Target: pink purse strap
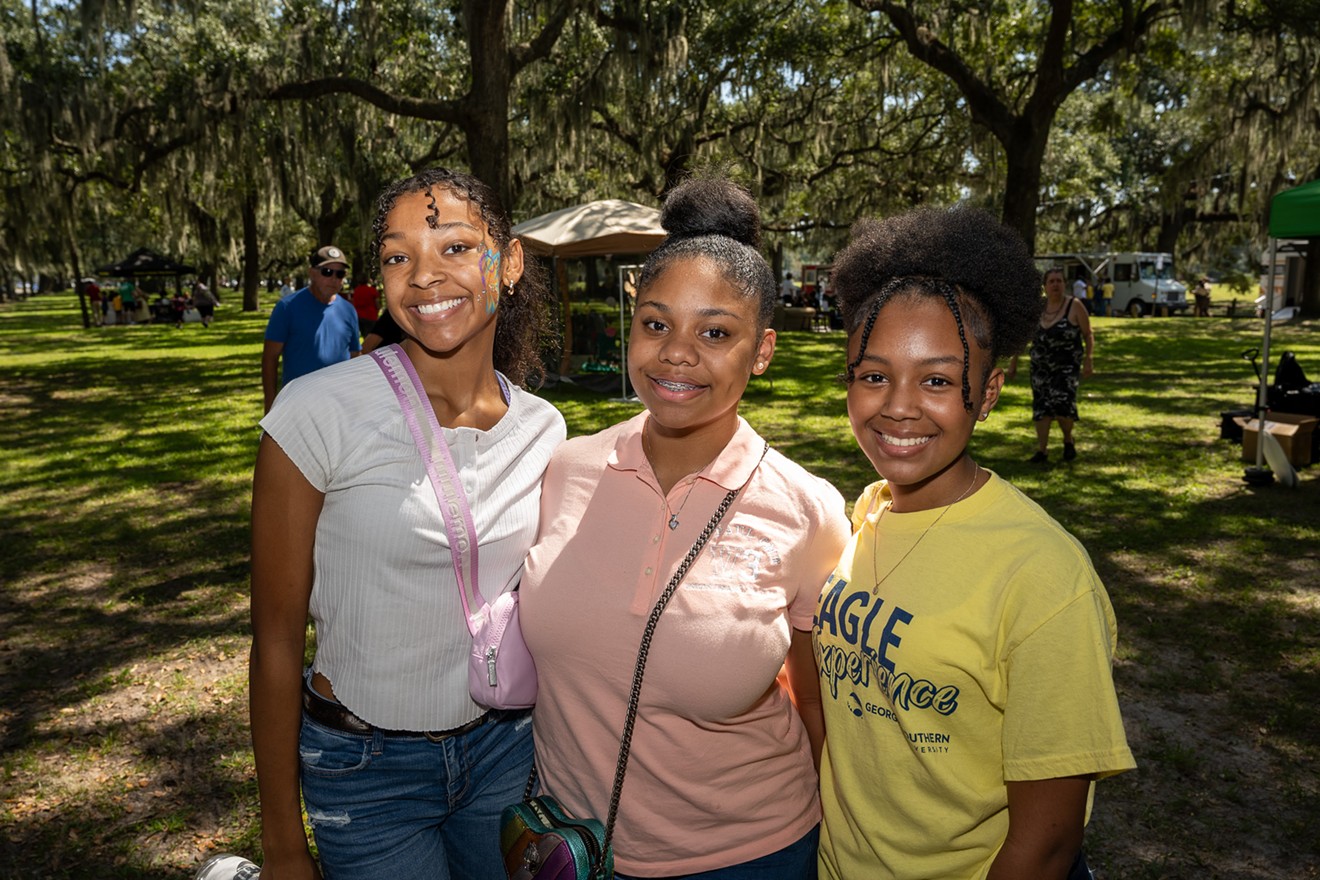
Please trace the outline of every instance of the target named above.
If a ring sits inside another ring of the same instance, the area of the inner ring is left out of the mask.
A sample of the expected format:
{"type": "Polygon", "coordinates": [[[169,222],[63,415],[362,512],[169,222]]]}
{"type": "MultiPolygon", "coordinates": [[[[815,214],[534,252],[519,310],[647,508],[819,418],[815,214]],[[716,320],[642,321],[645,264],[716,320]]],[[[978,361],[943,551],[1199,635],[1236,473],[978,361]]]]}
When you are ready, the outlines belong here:
{"type": "MultiPolygon", "coordinates": [[[[474,604],[479,608],[485,605],[478,583],[478,546],[474,521],[447,443],[419,376],[404,350],[398,343],[373,350],[370,355],[388,381],[399,403],[437,498],[449,541],[459,591],[469,632],[476,635],[467,592],[470,583],[474,604]],[[437,458],[444,468],[436,467],[437,458]]],[[[510,396],[504,378],[496,373],[506,404],[510,396]]]]}

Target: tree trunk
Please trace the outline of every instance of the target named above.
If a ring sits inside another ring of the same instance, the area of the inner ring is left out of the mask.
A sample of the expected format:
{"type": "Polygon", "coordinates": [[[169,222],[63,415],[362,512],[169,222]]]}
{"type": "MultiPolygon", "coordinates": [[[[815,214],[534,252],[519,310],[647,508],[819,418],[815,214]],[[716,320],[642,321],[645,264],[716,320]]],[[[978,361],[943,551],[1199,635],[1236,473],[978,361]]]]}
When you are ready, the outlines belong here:
{"type": "Polygon", "coordinates": [[[74,232],[72,218],[74,214],[74,199],[73,192],[69,191],[66,196],[65,227],[65,235],[68,242],[70,266],[73,272],[74,286],[78,299],[84,329],[88,329],[92,326],[92,322],[86,296],[85,286],[81,266],[81,259],[77,236],[74,232]]]}
{"type": "Polygon", "coordinates": [[[563,331],[562,335],[563,345],[559,367],[559,374],[566,376],[572,373],[572,355],[573,341],[571,300],[569,289],[567,270],[564,260],[559,258],[552,258],[555,283],[560,295],[563,326],[563,331]]]}
{"type": "Polygon", "coordinates": [[[1186,205],[1181,204],[1169,211],[1163,212],[1161,219],[1161,223],[1156,242],[1156,252],[1161,253],[1168,253],[1175,256],[1176,245],[1190,218],[1186,205]]]}
{"type": "Polygon", "coordinates": [[[472,85],[463,102],[465,139],[472,173],[496,191],[505,212],[512,212],[514,201],[509,163],[509,98],[512,80],[512,69],[507,46],[511,0],[463,0],[463,14],[472,66],[472,85]]]}
{"type": "Polygon", "coordinates": [[[1032,120],[1018,119],[1011,136],[1003,142],[1007,164],[1002,219],[1005,224],[1017,230],[1022,236],[1029,250],[1035,254],[1035,240],[1042,174],[1042,166],[1052,119],[1032,120]]]}
{"type": "Polygon", "coordinates": [[[322,189],[319,205],[319,212],[314,224],[317,237],[316,247],[333,244],[343,249],[343,243],[335,240],[339,230],[348,216],[350,207],[349,202],[339,198],[334,181],[332,180],[322,189]]]}
{"type": "Polygon", "coordinates": [[[585,274],[585,294],[588,299],[596,298],[600,294],[602,286],[599,269],[599,265],[595,257],[587,257],[582,260],[585,274]]]}
{"type": "Polygon", "coordinates": [[[250,192],[244,195],[242,207],[243,241],[242,281],[243,285],[243,311],[256,311],[259,306],[259,287],[258,283],[259,263],[259,252],[257,206],[256,195],[250,192]]]}

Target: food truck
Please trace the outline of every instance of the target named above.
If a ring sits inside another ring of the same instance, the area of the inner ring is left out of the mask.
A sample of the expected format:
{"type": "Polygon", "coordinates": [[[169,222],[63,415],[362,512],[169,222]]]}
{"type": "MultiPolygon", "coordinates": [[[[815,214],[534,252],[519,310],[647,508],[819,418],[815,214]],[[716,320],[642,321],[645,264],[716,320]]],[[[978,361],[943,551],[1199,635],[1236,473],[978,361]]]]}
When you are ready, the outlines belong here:
{"type": "Polygon", "coordinates": [[[1040,255],[1036,257],[1038,267],[1043,271],[1048,268],[1059,267],[1063,269],[1066,281],[1070,285],[1080,276],[1093,291],[1107,279],[1114,285],[1113,299],[1109,306],[1110,314],[1127,314],[1134,317],[1170,313],[1186,310],[1189,306],[1186,286],[1175,279],[1172,254],[1149,252],[1108,252],[1104,253],[1061,253],[1040,255]]]}

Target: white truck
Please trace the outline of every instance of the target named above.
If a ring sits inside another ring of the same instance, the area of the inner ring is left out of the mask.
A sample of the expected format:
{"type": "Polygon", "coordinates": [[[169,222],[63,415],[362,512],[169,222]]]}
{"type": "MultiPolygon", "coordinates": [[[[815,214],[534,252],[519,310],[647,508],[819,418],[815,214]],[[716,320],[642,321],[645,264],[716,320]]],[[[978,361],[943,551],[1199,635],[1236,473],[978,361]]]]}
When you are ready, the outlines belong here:
{"type": "Polygon", "coordinates": [[[1069,286],[1080,276],[1094,291],[1108,279],[1114,286],[1113,298],[1109,305],[1109,314],[1116,315],[1125,313],[1133,317],[1177,312],[1189,308],[1186,286],[1175,279],[1172,255],[1165,253],[1141,252],[1110,252],[1106,253],[1062,253],[1037,255],[1037,265],[1042,271],[1052,267],[1062,267],[1069,286]]]}

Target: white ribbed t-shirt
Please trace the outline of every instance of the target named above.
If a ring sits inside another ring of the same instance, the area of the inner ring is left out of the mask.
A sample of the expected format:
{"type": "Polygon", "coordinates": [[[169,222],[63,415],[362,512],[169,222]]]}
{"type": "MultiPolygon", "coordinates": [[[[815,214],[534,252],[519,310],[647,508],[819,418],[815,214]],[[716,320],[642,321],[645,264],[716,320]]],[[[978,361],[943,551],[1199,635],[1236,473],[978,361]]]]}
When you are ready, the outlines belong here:
{"type": "MultiPolygon", "coordinates": [[[[440,507],[393,390],[372,359],[364,357],[320,369],[285,386],[261,425],[325,499],[317,527],[314,551],[315,572],[310,604],[318,644],[312,667],[331,681],[336,697],[359,717],[381,728],[426,731],[454,728],[479,716],[483,710],[467,693],[467,663],[471,640],[464,618],[440,507]]],[[[471,508],[478,538],[480,589],[487,601],[516,585],[537,531],[541,478],[552,452],[566,438],[564,419],[552,405],[512,385],[508,411],[491,430],[443,429],[471,508]]]]}

